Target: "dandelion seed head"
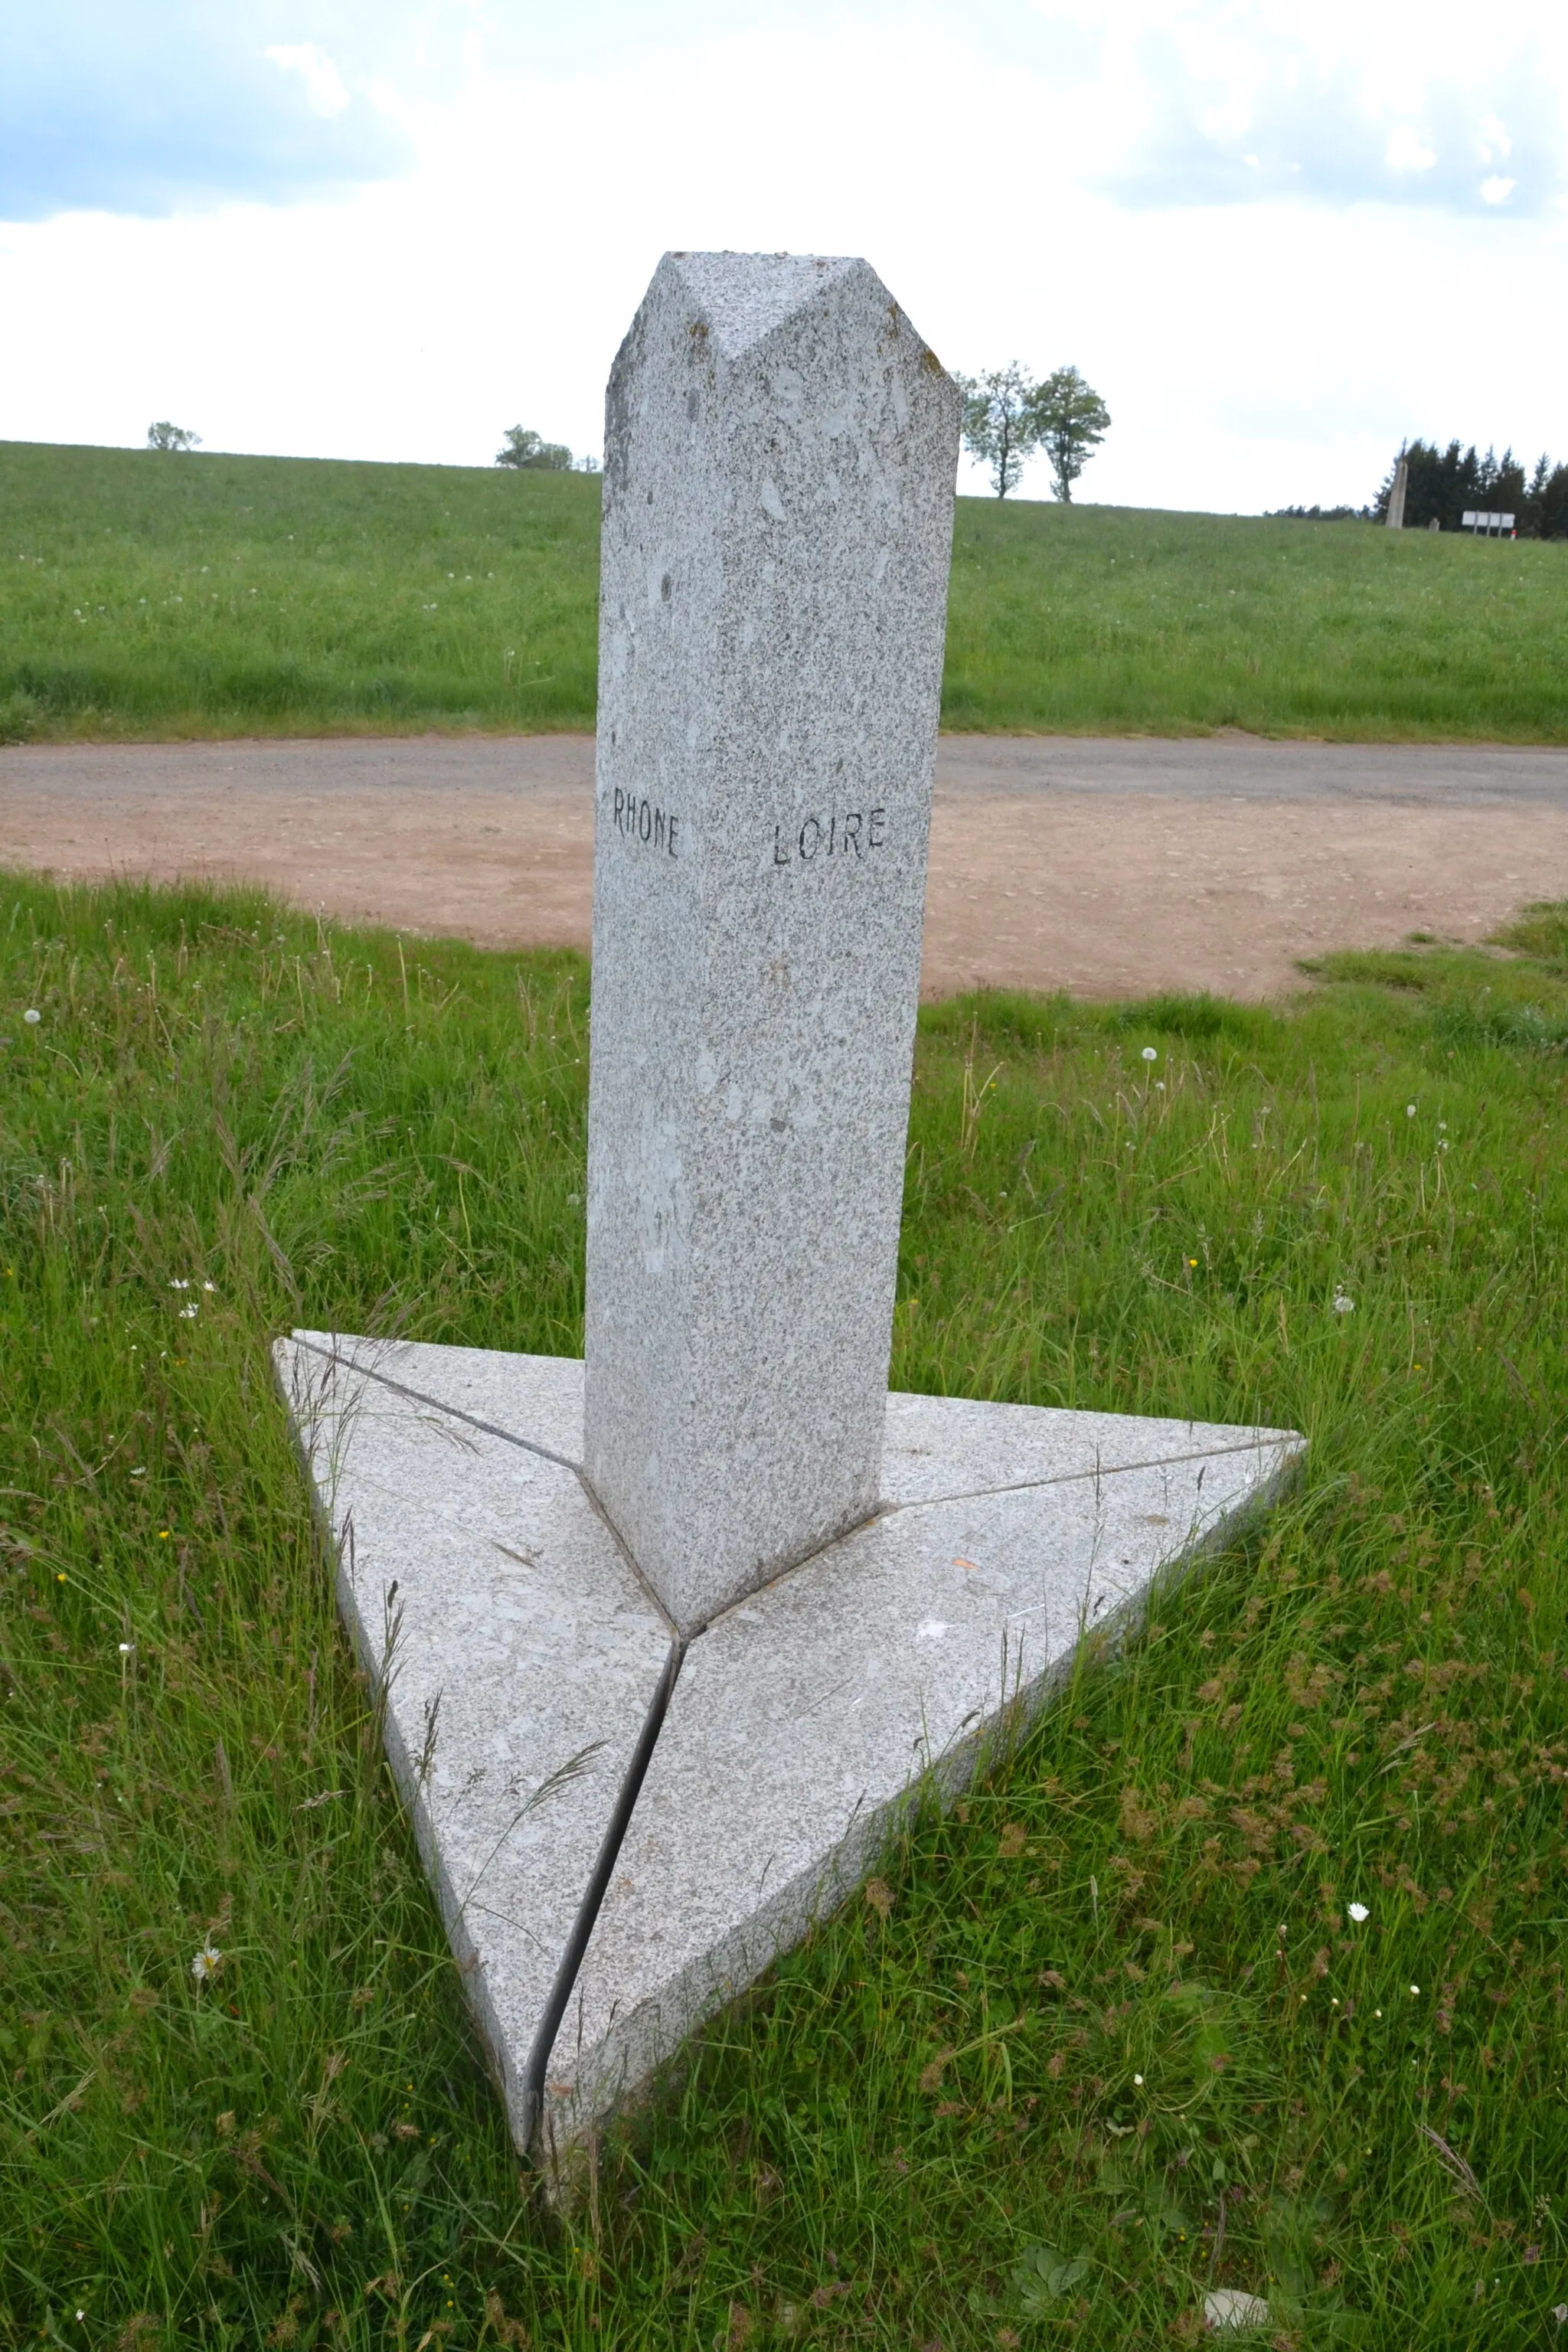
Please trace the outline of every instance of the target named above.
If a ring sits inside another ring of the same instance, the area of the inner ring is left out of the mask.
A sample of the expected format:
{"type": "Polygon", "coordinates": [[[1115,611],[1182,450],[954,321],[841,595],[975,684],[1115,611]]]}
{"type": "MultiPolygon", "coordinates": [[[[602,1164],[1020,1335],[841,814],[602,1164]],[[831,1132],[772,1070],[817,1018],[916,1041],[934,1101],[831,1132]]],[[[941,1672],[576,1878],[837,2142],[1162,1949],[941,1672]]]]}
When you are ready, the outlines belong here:
{"type": "Polygon", "coordinates": [[[1416,1114],[1416,1106],[1414,1102],[1406,1106],[1406,1119],[1413,1119],[1416,1114]]]}
{"type": "Polygon", "coordinates": [[[40,1012],[36,1008],[27,1008],[24,1013],[24,1022],[29,1025],[38,1025],[41,1022],[42,1016],[40,1012]]]}
{"type": "Polygon", "coordinates": [[[1152,1046],[1145,1046],[1142,1051],[1142,1058],[1145,1063],[1152,1064],[1158,1059],[1158,1050],[1152,1046]]]}
{"type": "Polygon", "coordinates": [[[1354,1311],[1355,1301],[1342,1287],[1336,1286],[1331,1301],[1331,1311],[1338,1316],[1345,1316],[1354,1311]]]}
{"type": "Polygon", "coordinates": [[[1411,1995],[1418,1995],[1421,1990],[1418,1984],[1412,1982],[1409,1988],[1411,1995]]]}
{"type": "Polygon", "coordinates": [[[131,1642],[123,1641],[119,1643],[119,1654],[122,1656],[133,1655],[134,1646],[131,1642]]]}

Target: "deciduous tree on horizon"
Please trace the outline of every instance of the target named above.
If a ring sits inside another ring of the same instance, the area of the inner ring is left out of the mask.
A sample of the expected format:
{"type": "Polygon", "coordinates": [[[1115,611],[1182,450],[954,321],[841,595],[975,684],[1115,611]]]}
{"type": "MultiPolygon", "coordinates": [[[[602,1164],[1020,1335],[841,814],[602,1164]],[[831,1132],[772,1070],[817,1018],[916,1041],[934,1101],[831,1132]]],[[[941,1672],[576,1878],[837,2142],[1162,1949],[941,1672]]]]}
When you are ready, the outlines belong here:
{"type": "Polygon", "coordinates": [[[1016,360],[1005,368],[974,377],[954,376],[963,395],[963,440],[970,455],[991,470],[993,486],[999,499],[1016,488],[1026,458],[1040,447],[1047,452],[1052,468],[1054,496],[1070,503],[1073,484],[1108,429],[1111,419],[1104,403],[1072,365],[1058,369],[1042,382],[1034,384],[1016,360]]]}
{"type": "Polygon", "coordinates": [[[493,462],[499,467],[531,470],[572,470],[574,467],[573,452],[565,445],[548,443],[535,431],[515,425],[505,431],[502,445],[493,462]]]}
{"type": "Polygon", "coordinates": [[[1026,458],[1038,446],[1040,437],[1030,407],[1036,388],[1030,384],[1019,362],[1016,361],[1004,369],[988,372],[976,378],[954,374],[963,398],[962,437],[970,456],[990,468],[995,495],[1002,499],[1017,486],[1026,458]]]}
{"type": "Polygon", "coordinates": [[[200,446],[201,436],[190,429],[178,426],[166,419],[152,423],[147,429],[147,447],[166,452],[187,452],[200,446]]]}
{"type": "Polygon", "coordinates": [[[1083,378],[1075,365],[1057,370],[1036,389],[1030,404],[1039,443],[1046,449],[1052,468],[1054,495],[1062,502],[1071,502],[1072,486],[1109,429],[1111,421],[1106,404],[1083,378]]]}

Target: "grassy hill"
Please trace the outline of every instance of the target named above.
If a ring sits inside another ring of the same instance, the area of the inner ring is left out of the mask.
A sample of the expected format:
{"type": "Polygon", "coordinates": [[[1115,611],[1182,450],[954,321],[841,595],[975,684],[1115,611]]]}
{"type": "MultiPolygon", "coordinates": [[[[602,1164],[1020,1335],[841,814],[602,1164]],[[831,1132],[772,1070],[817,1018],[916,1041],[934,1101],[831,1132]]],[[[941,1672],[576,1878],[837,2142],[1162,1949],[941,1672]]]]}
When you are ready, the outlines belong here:
{"type": "MultiPolygon", "coordinates": [[[[581,476],[65,447],[0,443],[0,739],[586,728],[593,725],[599,483],[581,476]]],[[[960,499],[955,541],[943,723],[963,730],[1190,733],[1229,724],[1265,733],[1378,740],[1433,738],[1568,741],[1568,544],[1488,543],[1349,525],[960,499]]]]}

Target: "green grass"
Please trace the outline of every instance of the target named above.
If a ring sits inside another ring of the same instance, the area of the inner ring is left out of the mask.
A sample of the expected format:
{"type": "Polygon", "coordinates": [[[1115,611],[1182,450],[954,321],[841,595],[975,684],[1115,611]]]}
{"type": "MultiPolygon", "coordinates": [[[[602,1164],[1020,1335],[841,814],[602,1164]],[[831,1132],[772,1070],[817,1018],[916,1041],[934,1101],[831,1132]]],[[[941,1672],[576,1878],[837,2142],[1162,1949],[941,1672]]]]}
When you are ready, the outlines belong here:
{"type": "Polygon", "coordinates": [[[1307,1474],[1273,1517],[1156,1602],[1121,1654],[1086,1657],[1071,1688],[952,1817],[917,1823],[870,1890],[710,2029],[605,2149],[589,2200],[563,2221],[541,2212],[510,2149],[353,1665],[268,1364],[269,1337],[297,1320],[542,1350],[579,1346],[587,971],[571,956],[509,957],[315,928],[251,895],[56,890],[11,877],[0,904],[0,2341],[106,2347],[637,2346],[1044,2347],[1191,2345],[1211,2284],[1268,2294],[1275,2344],[1506,2351],[1557,2340],[1548,2313],[1568,2295],[1563,1370],[1561,1305],[1568,1272],[1568,922],[1560,908],[1522,918],[1511,954],[1366,957],[1282,1012],[1180,997],[1103,1011],[1022,997],[973,998],[921,1016],[893,1357],[898,1384],[986,1397],[1298,1424],[1312,1440],[1307,1474]],[[225,1958],[205,1990],[189,1965],[209,1934],[225,1958]]]}
{"type": "Polygon", "coordinates": [[[195,456],[0,444],[0,731],[53,736],[109,738],[592,727],[595,703],[599,483],[578,475],[195,456]]]}
{"type": "MultiPolygon", "coordinates": [[[[599,482],[583,476],[72,448],[0,443],[0,739],[588,728],[594,719],[599,482]]],[[[1183,733],[1236,725],[1264,734],[1568,741],[1568,543],[1489,543],[1361,527],[963,499],[958,502],[943,721],[951,730],[1183,733]]]]}
{"type": "Polygon", "coordinates": [[[1448,739],[1568,741],[1568,542],[1485,542],[1365,526],[961,500],[955,539],[942,721],[950,729],[1177,734],[1229,725],[1261,734],[1369,740],[1448,739]]]}

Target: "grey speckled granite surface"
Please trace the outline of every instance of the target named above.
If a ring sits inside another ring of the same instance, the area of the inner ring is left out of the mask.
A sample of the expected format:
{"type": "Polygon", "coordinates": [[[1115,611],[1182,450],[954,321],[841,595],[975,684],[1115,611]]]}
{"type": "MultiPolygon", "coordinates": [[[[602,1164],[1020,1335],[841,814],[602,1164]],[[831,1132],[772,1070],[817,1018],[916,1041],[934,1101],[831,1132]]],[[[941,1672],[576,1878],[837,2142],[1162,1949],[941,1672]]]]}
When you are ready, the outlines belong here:
{"type": "Polygon", "coordinates": [[[385,1743],[478,2022],[500,2074],[514,2134],[522,2144],[532,2135],[524,2086],[553,2034],[549,2003],[671,1654],[671,1635],[584,1492],[574,1468],[458,1415],[510,1388],[512,1417],[526,1440],[567,1440],[581,1454],[581,1365],[441,1348],[413,1349],[302,1332],[277,1345],[277,1370],[335,1552],[340,1605],[362,1664],[386,1696],[385,1743]],[[434,1402],[463,1357],[489,1365],[481,1401],[457,1368],[457,1412],[434,1402]],[[417,1374],[407,1393],[367,1369],[378,1363],[417,1374]]]}
{"type": "Polygon", "coordinates": [[[594,990],[587,1202],[587,1468],[605,1509],[683,1631],[865,1517],[875,1496],[893,1299],[957,451],[958,393],[873,271],[858,259],[672,254],[663,260],[614,367],[607,400],[595,861],[594,990]]]}
{"type": "Polygon", "coordinates": [[[1292,1433],[895,1394],[884,1400],[879,1511],[868,1524],[721,1613],[690,1643],[678,1643],[581,1482],[583,1365],[576,1361],[300,1332],[279,1347],[279,1370],[337,1549],[342,1606],[367,1668],[381,1676],[389,1587],[401,1615],[387,1713],[387,1746],[521,2146],[542,2120],[546,2149],[561,2158],[595,2118],[637,2092],[700,2021],[739,1991],[854,1885],[929,1770],[944,1795],[961,1787],[1010,1702],[1026,1717],[1065,1674],[1083,1636],[1128,1622],[1160,1571],[1191,1559],[1271,1495],[1303,1447],[1292,1433]]]}
{"type": "Polygon", "coordinates": [[[803,1567],[731,1608],[689,1647],[546,2073],[544,2126],[562,2148],[646,2081],[700,2021],[736,1995],[851,1891],[875,1860],[928,1769],[945,1798],[963,1786],[1010,1699],[1025,1721],[1065,1674],[1084,1634],[1130,1622],[1161,1570],[1193,1557],[1273,1491],[1300,1447],[1289,1433],[1125,1420],[1107,1451],[1142,1466],[1094,1469],[1075,1423],[1110,1417],[921,1399],[921,1422],[938,1443],[925,1461],[927,1499],[891,1509],[803,1567]],[[1033,1483],[975,1494],[1011,1442],[1033,1483]]]}
{"type": "Polygon", "coordinates": [[[667,255],[616,362],[608,396],[596,794],[585,1363],[300,1331],[278,1347],[278,1370],[336,1556],[343,1616],[386,1705],[386,1744],[521,2147],[538,2146],[558,2184],[582,2136],[854,1885],[921,1786],[960,1787],[999,1727],[1039,1705],[1085,1641],[1131,1621],[1155,1578],[1211,1543],[1274,1489],[1303,1447],[1292,1433],[887,1394],[957,438],[957,391],[864,262],[795,257],[667,255]]]}

